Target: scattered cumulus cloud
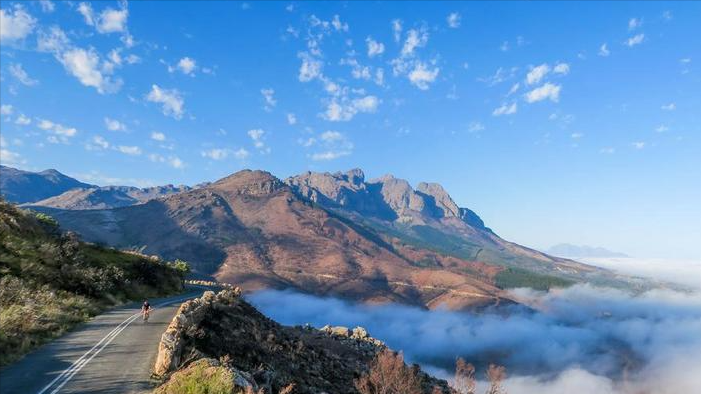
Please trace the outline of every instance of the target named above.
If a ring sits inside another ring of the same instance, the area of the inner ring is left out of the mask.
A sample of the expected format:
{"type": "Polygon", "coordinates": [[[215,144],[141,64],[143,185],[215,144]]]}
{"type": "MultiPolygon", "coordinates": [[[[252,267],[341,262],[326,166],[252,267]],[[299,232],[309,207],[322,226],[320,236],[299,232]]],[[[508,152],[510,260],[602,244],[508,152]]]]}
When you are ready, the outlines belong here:
{"type": "Polygon", "coordinates": [[[343,133],[337,131],[329,130],[320,134],[317,139],[311,138],[304,142],[303,145],[308,146],[317,145],[320,150],[312,154],[310,157],[313,161],[327,161],[350,155],[354,147],[352,143],[343,133]]]}
{"type": "Polygon", "coordinates": [[[121,3],[124,7],[118,10],[108,7],[98,14],[93,11],[92,7],[89,3],[81,2],[76,10],[83,16],[84,20],[87,25],[95,27],[98,32],[103,34],[119,32],[125,32],[127,28],[128,11],[126,7],[126,2],[121,3]]]}
{"type": "Polygon", "coordinates": [[[23,114],[21,114],[16,118],[15,123],[15,124],[19,125],[24,126],[31,124],[31,119],[23,114]]]}
{"type": "Polygon", "coordinates": [[[126,125],[119,121],[105,116],[104,120],[106,128],[111,131],[126,131],[126,125]]]}
{"type": "Polygon", "coordinates": [[[367,53],[369,57],[373,57],[375,56],[380,55],[385,52],[385,47],[383,43],[376,41],[369,36],[366,38],[367,48],[367,53]]]}
{"type": "Polygon", "coordinates": [[[476,121],[472,121],[468,126],[468,132],[473,133],[485,130],[485,126],[480,122],[476,121]]]}
{"type": "Polygon", "coordinates": [[[412,70],[409,72],[408,77],[411,83],[420,89],[425,90],[429,89],[430,84],[435,81],[440,71],[438,67],[432,67],[422,62],[417,62],[412,70]]]}
{"type": "Polygon", "coordinates": [[[13,106],[8,104],[3,104],[1,105],[0,106],[0,115],[11,115],[13,112],[13,106]]]}
{"type": "Polygon", "coordinates": [[[402,25],[402,21],[398,19],[396,19],[391,22],[391,24],[393,35],[395,42],[399,42],[400,41],[403,27],[402,25]]]}
{"type": "Polygon", "coordinates": [[[539,83],[551,70],[549,65],[544,63],[538,66],[532,68],[528,73],[526,77],[527,84],[531,85],[539,83]]]}
{"type": "Polygon", "coordinates": [[[615,148],[611,147],[603,147],[605,148],[601,148],[599,152],[603,154],[614,154],[615,152],[615,148]]]}
{"type": "Polygon", "coordinates": [[[208,158],[214,160],[223,160],[225,159],[229,156],[230,152],[228,149],[217,148],[213,148],[213,149],[206,150],[201,152],[202,157],[208,158]]]}
{"type": "Polygon", "coordinates": [[[272,109],[276,106],[277,102],[278,101],[274,98],[275,90],[271,88],[265,88],[260,90],[261,93],[265,101],[265,107],[264,107],[266,111],[272,111],[272,109]]]}
{"type": "Polygon", "coordinates": [[[625,45],[629,46],[627,47],[632,47],[640,44],[644,41],[645,37],[644,33],[640,33],[632,37],[625,41],[625,45]]]}
{"type": "Polygon", "coordinates": [[[610,55],[610,51],[607,46],[607,43],[603,43],[600,47],[598,53],[599,56],[606,57],[610,55]]]}
{"type": "Polygon", "coordinates": [[[18,80],[21,84],[28,86],[33,86],[38,84],[38,80],[31,78],[28,74],[23,68],[21,64],[17,63],[12,63],[9,67],[10,74],[18,80]]]}
{"type": "Polygon", "coordinates": [[[155,131],[151,133],[150,138],[153,140],[157,141],[162,142],[166,140],[166,137],[164,133],[155,131]]]}
{"type": "Polygon", "coordinates": [[[553,72],[557,74],[567,75],[569,73],[570,69],[570,68],[569,64],[565,63],[557,63],[553,69],[553,72]]]}
{"type": "Polygon", "coordinates": [[[48,0],[40,0],[39,2],[43,12],[48,13],[52,13],[55,9],[55,5],[52,1],[48,0]]]}
{"type": "Polygon", "coordinates": [[[515,103],[509,104],[504,104],[494,110],[493,109],[492,115],[494,116],[511,115],[516,113],[517,111],[517,103],[513,102],[515,103]]]}
{"type": "Polygon", "coordinates": [[[162,111],[164,115],[172,117],[176,119],[181,119],[184,112],[184,100],[180,92],[176,89],[164,89],[155,84],[153,84],[151,89],[146,98],[148,101],[158,103],[162,105],[162,111]]]}
{"type": "Polygon", "coordinates": [[[177,64],[177,68],[184,74],[189,75],[194,75],[194,71],[196,70],[197,66],[196,61],[193,59],[189,57],[184,57],[179,60],[177,64]]]}
{"type": "Polygon", "coordinates": [[[375,96],[369,95],[360,98],[352,99],[342,98],[342,100],[333,99],[329,104],[326,111],[323,116],[327,120],[336,122],[341,121],[350,121],[357,113],[375,113],[381,101],[375,96]]]}
{"type": "Polygon", "coordinates": [[[663,124],[654,129],[656,132],[661,133],[668,131],[669,131],[669,127],[663,124]]]}
{"type": "Polygon", "coordinates": [[[543,85],[528,92],[525,96],[525,100],[529,103],[533,103],[548,99],[553,102],[558,102],[561,89],[561,85],[556,85],[548,82],[543,85]]]}
{"type": "Polygon", "coordinates": [[[673,111],[676,109],[676,105],[674,102],[670,102],[672,103],[666,104],[661,106],[661,109],[667,111],[673,111]]]}
{"type": "Polygon", "coordinates": [[[641,141],[635,141],[637,142],[632,142],[631,144],[634,148],[639,150],[642,149],[646,146],[646,143],[641,141]]]}
{"type": "Polygon", "coordinates": [[[253,142],[254,147],[258,149],[263,153],[270,153],[270,148],[265,146],[263,139],[266,132],[262,129],[250,129],[247,133],[253,142]]]}
{"type": "Polygon", "coordinates": [[[288,113],[286,117],[287,119],[287,123],[290,125],[294,125],[297,123],[297,119],[295,114],[293,113],[288,113]]]}
{"type": "Polygon", "coordinates": [[[116,148],[116,149],[120,152],[127,155],[133,155],[131,156],[141,155],[142,151],[140,147],[136,146],[129,146],[121,145],[116,148]]]}
{"type": "Polygon", "coordinates": [[[37,126],[42,130],[46,131],[52,134],[47,137],[47,140],[51,143],[62,143],[67,144],[70,138],[74,137],[78,132],[76,128],[72,127],[67,127],[57,123],[51,121],[46,119],[39,119],[37,126]]]}
{"type": "Polygon", "coordinates": [[[447,18],[446,19],[447,23],[450,28],[456,28],[460,27],[461,21],[461,16],[458,12],[454,12],[450,14],[449,14],[447,18]]]}
{"type": "Polygon", "coordinates": [[[21,40],[28,36],[35,28],[37,20],[28,13],[26,11],[22,5],[17,4],[12,8],[4,9],[0,9],[0,43],[4,44],[15,41],[21,40]]]}
{"type": "Polygon", "coordinates": [[[628,30],[631,31],[632,31],[642,26],[643,21],[639,18],[631,18],[628,23],[628,30]]]}

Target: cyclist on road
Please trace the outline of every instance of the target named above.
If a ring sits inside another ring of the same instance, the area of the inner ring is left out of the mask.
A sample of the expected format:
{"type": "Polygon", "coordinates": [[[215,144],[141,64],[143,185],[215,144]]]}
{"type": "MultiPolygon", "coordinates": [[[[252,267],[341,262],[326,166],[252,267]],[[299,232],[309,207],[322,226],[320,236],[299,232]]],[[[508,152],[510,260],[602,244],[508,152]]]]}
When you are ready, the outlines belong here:
{"type": "Polygon", "coordinates": [[[151,307],[149,302],[147,301],[149,300],[145,300],[143,304],[141,309],[141,313],[143,317],[144,322],[147,322],[152,308],[151,307]]]}

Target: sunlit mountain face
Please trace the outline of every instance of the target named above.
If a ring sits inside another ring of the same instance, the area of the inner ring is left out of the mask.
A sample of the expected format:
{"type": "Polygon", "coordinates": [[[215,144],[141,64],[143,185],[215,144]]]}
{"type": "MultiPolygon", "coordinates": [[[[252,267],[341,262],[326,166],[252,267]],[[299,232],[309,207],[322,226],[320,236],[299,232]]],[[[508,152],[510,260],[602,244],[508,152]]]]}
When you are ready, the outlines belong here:
{"type": "MultiPolygon", "coordinates": [[[[14,233],[2,233],[0,274],[9,292],[35,285],[34,297],[57,289],[80,299],[79,287],[64,279],[57,288],[35,272],[49,272],[37,256],[61,255],[72,268],[101,261],[63,250],[72,244],[135,264],[157,255],[165,273],[179,260],[180,275],[239,286],[253,306],[284,325],[312,325],[294,334],[313,339],[322,325],[360,326],[438,378],[451,378],[458,356],[476,365],[479,392],[490,364],[505,366],[504,388],[513,393],[698,393],[701,361],[701,269],[701,88],[701,2],[387,2],[1,1],[0,6],[0,224],[14,233]]],[[[94,308],[70,319],[71,328],[101,310],[94,308]]],[[[90,300],[109,299],[104,308],[121,299],[91,290],[90,300]]],[[[48,341],[68,326],[39,335],[48,341]]],[[[103,275],[111,286],[121,287],[117,276],[103,275]]],[[[349,381],[366,370],[345,370],[349,381]]],[[[217,334],[226,336],[226,324],[216,324],[217,334]]],[[[15,361],[30,346],[7,357],[15,361]]],[[[27,342],[15,332],[14,344],[27,342]]]]}

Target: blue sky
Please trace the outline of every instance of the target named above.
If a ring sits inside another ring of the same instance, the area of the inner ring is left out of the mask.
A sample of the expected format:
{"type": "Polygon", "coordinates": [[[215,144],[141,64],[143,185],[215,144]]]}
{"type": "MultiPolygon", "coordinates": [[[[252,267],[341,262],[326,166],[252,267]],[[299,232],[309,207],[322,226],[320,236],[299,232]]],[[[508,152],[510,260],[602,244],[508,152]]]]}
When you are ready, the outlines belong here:
{"type": "Polygon", "coordinates": [[[701,10],[701,3],[623,2],[608,3],[506,2],[312,2],[47,2],[2,2],[0,46],[2,163],[35,171],[51,167],[96,184],[193,184],[216,179],[244,168],[265,169],[282,178],[308,170],[333,171],[362,167],[370,178],[390,173],[413,182],[436,181],[444,185],[461,206],[471,207],[504,238],[540,248],[561,242],[604,246],[642,257],[701,258],[701,10]]]}

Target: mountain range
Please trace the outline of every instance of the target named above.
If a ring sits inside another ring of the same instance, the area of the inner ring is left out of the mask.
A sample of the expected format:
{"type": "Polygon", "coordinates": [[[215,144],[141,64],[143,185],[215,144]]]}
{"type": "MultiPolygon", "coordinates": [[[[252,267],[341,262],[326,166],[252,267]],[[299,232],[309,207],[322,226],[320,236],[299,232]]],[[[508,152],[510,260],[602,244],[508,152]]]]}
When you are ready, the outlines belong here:
{"type": "MultiPolygon", "coordinates": [[[[78,232],[87,240],[123,248],[137,249],[169,259],[181,258],[190,262],[196,273],[239,285],[246,290],[265,288],[291,288],[315,294],[332,295],[370,302],[396,302],[431,307],[443,304],[456,309],[480,307],[512,302],[505,288],[525,286],[545,289],[577,282],[590,282],[621,286],[631,285],[628,280],[609,271],[543,253],[506,241],[485,225],[475,212],[457,205],[443,187],[434,183],[419,183],[415,190],[407,181],[388,175],[368,181],[360,169],[341,173],[306,173],[281,180],[267,172],[243,170],[212,183],[193,188],[164,187],[131,194],[122,187],[95,188],[91,185],[67,191],[57,187],[57,195],[24,205],[51,214],[66,229],[78,232]]],[[[2,194],[27,202],[29,197],[16,190],[3,187],[2,194]]]]}

